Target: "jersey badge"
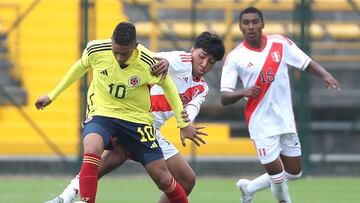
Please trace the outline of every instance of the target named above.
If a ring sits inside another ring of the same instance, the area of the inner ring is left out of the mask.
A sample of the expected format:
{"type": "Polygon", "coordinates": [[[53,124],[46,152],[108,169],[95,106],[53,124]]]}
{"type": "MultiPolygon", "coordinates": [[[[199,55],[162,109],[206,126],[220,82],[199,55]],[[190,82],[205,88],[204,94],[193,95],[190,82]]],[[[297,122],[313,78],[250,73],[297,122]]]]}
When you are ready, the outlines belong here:
{"type": "Polygon", "coordinates": [[[272,52],[271,55],[274,62],[279,63],[280,61],[280,56],[279,52],[275,51],[276,52],[272,52]]]}
{"type": "Polygon", "coordinates": [[[183,77],[183,78],[187,84],[188,81],[188,77],[183,77]]]}
{"type": "Polygon", "coordinates": [[[131,76],[128,81],[129,86],[130,86],[134,87],[139,85],[140,83],[140,78],[137,76],[131,76]]]}

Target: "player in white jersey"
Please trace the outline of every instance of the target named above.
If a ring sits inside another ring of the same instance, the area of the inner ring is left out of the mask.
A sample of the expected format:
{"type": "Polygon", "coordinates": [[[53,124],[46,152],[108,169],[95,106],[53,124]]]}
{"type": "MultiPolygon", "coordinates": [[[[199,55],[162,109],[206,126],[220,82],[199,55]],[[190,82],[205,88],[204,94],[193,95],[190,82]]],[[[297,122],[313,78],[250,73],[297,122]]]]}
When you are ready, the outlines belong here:
{"type": "MultiPolygon", "coordinates": [[[[185,118],[192,123],[199,112],[201,105],[204,101],[209,89],[203,77],[206,73],[212,69],[216,62],[222,59],[225,51],[223,42],[216,34],[212,34],[208,32],[204,32],[196,38],[194,46],[189,53],[181,51],[163,52],[158,53],[156,56],[167,59],[169,63],[168,72],[175,84],[182,100],[186,113],[185,118]]],[[[154,125],[158,141],[161,148],[169,170],[174,177],[182,186],[188,196],[195,185],[195,174],[191,167],[174,146],[161,135],[160,129],[170,117],[174,115],[166,99],[162,90],[158,85],[153,85],[150,90],[152,108],[152,113],[154,117],[154,125]]],[[[124,163],[126,159],[123,148],[115,144],[112,149],[103,154],[102,158],[102,162],[99,169],[99,178],[110,172],[124,163]]],[[[70,203],[77,195],[79,188],[79,181],[77,175],[62,193],[54,199],[45,203],[70,203]]],[[[166,196],[162,195],[158,203],[168,203],[169,201],[166,196]]],[[[162,72],[156,69],[154,74],[158,75],[162,72]]],[[[198,145],[197,140],[192,140],[198,145]]]]}
{"type": "Polygon", "coordinates": [[[253,180],[241,179],[236,184],[242,193],[242,203],[248,203],[252,202],[255,192],[271,186],[272,193],[278,202],[287,203],[291,202],[286,180],[294,180],[300,177],[302,172],[301,165],[301,149],[294,120],[288,72],[288,65],[299,69],[308,71],[322,78],[328,88],[340,90],[340,83],[320,65],[314,61],[302,51],[289,39],[280,35],[263,35],[264,22],[261,11],[253,7],[249,7],[240,13],[239,20],[239,26],[244,36],[245,40],[229,53],[223,67],[221,81],[221,101],[223,105],[232,104],[244,97],[247,101],[245,108],[245,121],[247,122],[250,136],[254,143],[259,158],[267,173],[253,180]],[[243,88],[239,90],[235,89],[238,78],[242,82],[243,88]]]}

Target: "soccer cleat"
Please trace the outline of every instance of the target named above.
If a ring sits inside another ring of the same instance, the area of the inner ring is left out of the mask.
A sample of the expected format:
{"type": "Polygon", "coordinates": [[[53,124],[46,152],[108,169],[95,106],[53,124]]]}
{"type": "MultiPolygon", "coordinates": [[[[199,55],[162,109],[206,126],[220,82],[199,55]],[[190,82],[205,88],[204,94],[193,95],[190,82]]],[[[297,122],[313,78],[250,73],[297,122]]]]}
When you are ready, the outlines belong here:
{"type": "Polygon", "coordinates": [[[241,203],[251,203],[253,202],[254,194],[249,193],[246,188],[250,181],[246,179],[239,179],[237,183],[236,184],[237,188],[241,191],[242,195],[241,199],[241,203]]]}
{"type": "Polygon", "coordinates": [[[59,197],[57,197],[49,201],[43,203],[64,203],[64,202],[63,198],[59,197]]]}

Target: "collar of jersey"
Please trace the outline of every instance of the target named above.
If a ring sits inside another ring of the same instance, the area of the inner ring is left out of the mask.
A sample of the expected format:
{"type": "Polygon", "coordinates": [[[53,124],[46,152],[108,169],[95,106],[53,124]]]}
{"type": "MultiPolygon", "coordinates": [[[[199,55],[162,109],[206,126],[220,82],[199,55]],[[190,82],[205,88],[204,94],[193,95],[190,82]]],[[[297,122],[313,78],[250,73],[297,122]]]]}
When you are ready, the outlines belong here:
{"type": "Polygon", "coordinates": [[[255,48],[250,46],[245,39],[243,42],[244,46],[249,49],[253,51],[260,52],[266,47],[267,43],[267,37],[265,34],[263,37],[263,41],[264,41],[263,45],[258,49],[255,48]]]}
{"type": "Polygon", "coordinates": [[[134,49],[133,53],[132,54],[128,60],[127,59],[126,64],[128,64],[128,66],[124,69],[126,69],[133,65],[138,59],[139,53],[138,55],[139,51],[138,49],[134,49]]]}

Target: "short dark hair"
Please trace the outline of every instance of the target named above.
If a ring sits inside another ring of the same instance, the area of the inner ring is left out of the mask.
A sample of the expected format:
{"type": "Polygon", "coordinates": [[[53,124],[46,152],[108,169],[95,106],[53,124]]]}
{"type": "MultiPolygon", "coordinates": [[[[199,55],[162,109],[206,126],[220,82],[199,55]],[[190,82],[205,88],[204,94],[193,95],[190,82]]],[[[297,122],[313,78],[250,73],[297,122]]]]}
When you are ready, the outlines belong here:
{"type": "Polygon", "coordinates": [[[263,17],[263,16],[262,12],[258,9],[254,7],[249,7],[245,9],[240,13],[239,18],[239,23],[241,23],[242,17],[244,14],[251,13],[257,13],[259,16],[261,20],[261,22],[264,22],[263,17]]]}
{"type": "Polygon", "coordinates": [[[116,27],[113,32],[112,36],[112,40],[117,44],[122,45],[128,45],[134,42],[136,42],[136,29],[134,25],[128,22],[120,22],[116,27]]]}
{"type": "Polygon", "coordinates": [[[197,37],[195,41],[194,48],[201,48],[206,52],[214,56],[215,60],[219,61],[223,58],[225,51],[224,43],[223,42],[220,37],[216,34],[214,34],[206,31],[204,32],[203,32],[197,37]]]}

